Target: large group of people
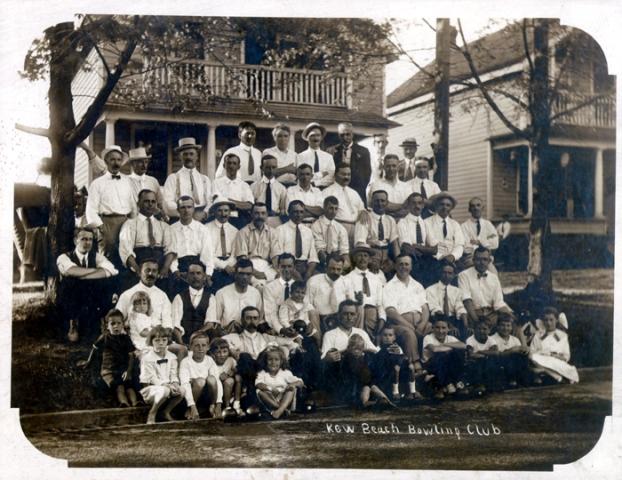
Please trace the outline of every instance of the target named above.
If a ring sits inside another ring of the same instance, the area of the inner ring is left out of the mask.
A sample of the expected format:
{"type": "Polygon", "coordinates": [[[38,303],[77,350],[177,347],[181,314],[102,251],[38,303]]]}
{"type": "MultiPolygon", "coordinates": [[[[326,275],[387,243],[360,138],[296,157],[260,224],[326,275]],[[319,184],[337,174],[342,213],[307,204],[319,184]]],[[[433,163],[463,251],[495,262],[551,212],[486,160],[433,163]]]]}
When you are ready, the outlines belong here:
{"type": "Polygon", "coordinates": [[[96,340],[86,365],[101,353],[101,377],[122,406],[149,403],[148,423],[171,418],[178,403],[186,402],[186,417],[242,417],[255,407],[278,419],[294,410],[311,411],[317,398],[362,407],[389,407],[430,397],[438,401],[450,396],[470,396],[543,381],[579,381],[576,369],[571,366],[565,315],[546,307],[537,322],[523,325],[505,301],[492,254],[499,246],[498,230],[482,216],[484,201],[476,196],[469,201],[470,218],[460,225],[450,214],[458,202],[431,179],[432,160],[416,156],[417,142],[413,138],[403,141],[405,158],[384,153],[386,138],[373,139],[381,155],[373,162],[367,149],[355,143],[351,124],[338,125],[340,144],[322,151],[326,129],[314,121],[302,131],[309,148],[299,154],[289,149],[290,127],[279,123],[272,131],[276,146],[261,151],[254,147],[256,126],[248,120],[239,124],[239,145],[225,151],[213,180],[197,170],[200,147],[193,138],[181,138],[175,151],[183,166],[161,185],[147,173],[150,156],[142,146],[126,153],[118,146],[108,146],[101,154],[107,170],[79,194],[74,250],[57,258],[61,282],[59,302],[69,341],[96,340]],[[131,174],[121,173],[125,165],[131,166],[131,174]]]}

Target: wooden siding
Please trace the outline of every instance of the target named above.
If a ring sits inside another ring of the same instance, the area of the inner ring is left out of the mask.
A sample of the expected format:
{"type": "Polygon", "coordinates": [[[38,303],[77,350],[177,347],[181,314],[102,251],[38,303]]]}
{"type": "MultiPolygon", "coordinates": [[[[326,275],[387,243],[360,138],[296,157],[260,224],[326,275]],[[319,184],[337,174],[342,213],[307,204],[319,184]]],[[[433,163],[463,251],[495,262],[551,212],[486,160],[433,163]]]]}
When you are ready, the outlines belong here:
{"type": "Polygon", "coordinates": [[[357,111],[371,113],[382,116],[384,115],[384,99],[385,95],[384,86],[384,64],[378,64],[374,65],[370,65],[367,69],[366,75],[351,80],[352,91],[351,94],[351,109],[357,111]]]}

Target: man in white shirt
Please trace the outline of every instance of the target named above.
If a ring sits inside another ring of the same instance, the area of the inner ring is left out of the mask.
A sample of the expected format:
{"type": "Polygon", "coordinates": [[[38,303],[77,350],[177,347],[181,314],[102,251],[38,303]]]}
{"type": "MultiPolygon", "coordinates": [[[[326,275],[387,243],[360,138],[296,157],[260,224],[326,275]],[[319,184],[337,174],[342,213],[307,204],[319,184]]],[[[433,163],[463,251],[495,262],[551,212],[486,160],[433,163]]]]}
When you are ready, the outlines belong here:
{"type": "MultiPolygon", "coordinates": [[[[492,223],[482,217],[484,204],[483,200],[478,197],[473,197],[469,202],[469,211],[472,216],[460,225],[462,229],[465,237],[465,242],[464,254],[460,264],[461,269],[465,269],[473,265],[473,251],[479,246],[486,247],[493,252],[499,247],[499,237],[496,229],[492,223]]],[[[497,273],[496,269],[491,261],[490,269],[493,273],[497,273]]]]}
{"type": "Polygon", "coordinates": [[[339,165],[335,173],[335,182],[322,192],[324,199],[329,196],[333,196],[338,199],[339,205],[336,220],[344,226],[348,232],[349,241],[351,246],[354,244],[354,226],[359,216],[359,213],[365,208],[362,200],[356,191],[349,187],[351,176],[351,168],[346,165],[339,165]]]}
{"type": "Polygon", "coordinates": [[[327,265],[327,258],[333,253],[339,253],[345,260],[344,268],[349,268],[349,243],[347,230],[339,223],[335,220],[339,206],[339,202],[337,198],[333,196],[329,196],[324,199],[323,206],[323,210],[324,214],[312,224],[311,229],[321,268],[325,269],[327,265]]]}
{"type": "Polygon", "coordinates": [[[294,257],[289,253],[283,253],[278,256],[278,268],[279,276],[264,286],[262,294],[263,295],[264,315],[265,320],[276,334],[288,337],[292,337],[293,329],[281,329],[278,319],[278,312],[279,308],[290,296],[292,284],[294,283],[295,263],[294,257]]]}
{"type": "Polygon", "coordinates": [[[405,182],[411,180],[416,176],[415,171],[415,156],[419,145],[415,137],[407,137],[399,146],[403,149],[404,159],[400,162],[399,169],[399,179],[405,182]]]}
{"type": "Polygon", "coordinates": [[[491,259],[490,251],[484,247],[479,246],[475,251],[473,258],[474,266],[462,272],[458,276],[458,285],[462,291],[464,304],[471,324],[475,324],[481,317],[485,317],[490,328],[496,326],[498,312],[511,313],[511,310],[504,301],[502,288],[497,275],[488,270],[491,259]]]}
{"type": "Polygon", "coordinates": [[[293,255],[295,259],[296,279],[305,281],[312,276],[319,261],[317,255],[312,231],[306,226],[302,224],[305,210],[301,201],[294,201],[289,204],[288,212],[290,220],[286,223],[276,228],[277,246],[275,252],[276,256],[286,253],[293,255]]]}
{"type": "MultiPolygon", "coordinates": [[[[347,280],[342,275],[345,264],[343,256],[337,253],[331,253],[327,259],[326,273],[312,276],[307,283],[307,295],[309,302],[319,314],[323,333],[329,329],[334,328],[334,324],[329,325],[330,321],[328,317],[337,313],[338,306],[336,290],[343,292],[350,292],[351,290],[346,284],[347,280]]],[[[342,294],[345,300],[349,297],[342,294]]]]}
{"type": "MultiPolygon", "coordinates": [[[[415,177],[410,182],[413,192],[420,193],[425,200],[431,199],[434,196],[442,192],[437,183],[429,179],[429,161],[425,158],[420,158],[415,161],[415,177]]],[[[424,218],[432,214],[427,208],[423,213],[424,218]]]]}
{"type": "Polygon", "coordinates": [[[165,213],[170,217],[177,217],[177,200],[182,196],[189,196],[195,200],[195,219],[202,222],[206,219],[207,215],[204,209],[209,208],[212,192],[212,184],[210,179],[206,176],[201,174],[196,168],[199,161],[199,153],[202,147],[196,144],[196,140],[190,136],[179,140],[178,145],[174,150],[175,154],[181,159],[183,166],[175,173],[168,176],[163,188],[164,205],[165,213]]]}
{"type": "Polygon", "coordinates": [[[268,154],[274,156],[277,160],[277,167],[274,173],[280,183],[287,187],[295,184],[297,180],[297,170],[296,166],[297,162],[297,155],[295,151],[290,148],[290,143],[291,131],[289,126],[283,123],[279,123],[272,129],[272,135],[275,142],[275,146],[264,150],[262,156],[268,154]]]}
{"type": "Polygon", "coordinates": [[[251,190],[255,201],[266,204],[268,211],[268,224],[274,228],[278,227],[281,223],[280,216],[286,215],[285,203],[286,189],[275,177],[275,173],[277,169],[277,158],[271,154],[263,154],[261,161],[261,166],[262,176],[260,180],[256,181],[251,185],[251,190]]]}
{"type": "Polygon", "coordinates": [[[434,258],[438,261],[444,259],[454,263],[460,260],[463,254],[464,246],[465,242],[463,233],[459,224],[449,216],[451,211],[454,209],[457,203],[454,197],[448,193],[443,192],[434,196],[431,200],[432,205],[436,213],[432,216],[425,219],[425,223],[428,236],[428,245],[435,247],[434,258]]]}
{"type": "Polygon", "coordinates": [[[126,155],[119,146],[113,145],[104,149],[101,155],[107,166],[107,172],[94,180],[90,185],[86,208],[86,219],[88,224],[93,226],[99,230],[98,237],[101,241],[99,250],[114,264],[117,269],[123,267],[119,254],[119,234],[122,226],[126,219],[136,214],[136,205],[133,187],[128,177],[119,173],[126,155]]]}
{"type": "Polygon", "coordinates": [[[334,180],[335,168],[335,164],[332,155],[320,149],[320,145],[326,134],[326,129],[318,123],[312,122],[306,126],[302,133],[302,139],[308,143],[309,147],[304,151],[298,154],[297,165],[306,164],[311,166],[314,172],[313,181],[314,186],[321,188],[332,184],[334,180]]]}
{"type": "Polygon", "coordinates": [[[56,263],[60,276],[58,303],[64,323],[69,332],[68,337],[69,341],[77,341],[81,335],[89,337],[96,333],[99,320],[109,309],[114,285],[110,279],[119,273],[111,262],[103,255],[93,250],[94,232],[90,227],[77,228],[74,236],[75,250],[59,256],[56,263]]]}
{"type": "Polygon", "coordinates": [[[302,201],[305,206],[305,223],[311,223],[322,214],[322,209],[323,199],[322,192],[311,184],[313,177],[313,172],[312,167],[306,164],[302,164],[297,167],[297,185],[291,186],[287,188],[285,206],[287,210],[291,201],[298,200],[302,201]]]}
{"type": "Polygon", "coordinates": [[[396,217],[402,217],[405,203],[408,197],[412,192],[412,186],[398,179],[398,171],[399,159],[397,155],[393,154],[388,154],[384,157],[383,166],[384,176],[371,182],[367,189],[368,201],[369,206],[371,203],[371,197],[374,192],[379,190],[386,191],[388,196],[387,213],[396,217]]]}
{"type": "Polygon", "coordinates": [[[175,294],[179,293],[186,288],[185,279],[189,266],[192,262],[201,261],[206,268],[206,285],[211,287],[214,268],[214,248],[210,236],[207,231],[207,227],[193,218],[194,210],[194,200],[188,196],[181,196],[178,201],[178,212],[180,220],[169,227],[175,244],[177,257],[171,265],[171,271],[175,274],[176,282],[175,294]]]}
{"type": "Polygon", "coordinates": [[[451,284],[455,277],[455,264],[442,260],[441,265],[440,280],[426,289],[426,297],[431,316],[442,315],[449,321],[450,327],[450,334],[458,338],[463,342],[468,336],[468,325],[467,312],[464,306],[462,293],[461,289],[451,284]]]}
{"type": "Polygon", "coordinates": [[[250,219],[250,211],[255,200],[250,186],[237,175],[240,169],[240,159],[234,152],[223,156],[222,164],[224,164],[225,175],[218,177],[214,180],[214,193],[226,198],[235,205],[235,210],[230,213],[230,222],[237,228],[242,228],[247,225],[250,219]]]}
{"type": "Polygon", "coordinates": [[[220,196],[216,196],[210,209],[215,219],[206,224],[206,229],[212,245],[214,254],[214,271],[212,277],[212,287],[215,292],[221,288],[233,282],[233,278],[235,259],[233,252],[233,245],[238,232],[238,229],[229,222],[230,211],[235,205],[224,197],[220,196]]]}
{"type": "Polygon", "coordinates": [[[131,181],[134,188],[135,197],[135,201],[138,202],[138,194],[143,190],[150,190],[156,193],[157,204],[159,210],[158,214],[164,214],[163,209],[164,202],[162,192],[158,180],[154,177],[146,174],[151,157],[151,155],[147,155],[145,147],[134,148],[129,150],[129,154],[128,161],[131,167],[132,173],[128,177],[131,181]]]}
{"type": "Polygon", "coordinates": [[[260,179],[261,151],[253,146],[256,139],[256,127],[254,123],[249,121],[241,121],[238,126],[238,137],[240,141],[240,145],[227,149],[222,156],[223,160],[218,167],[215,174],[215,178],[226,176],[225,170],[224,159],[229,155],[234,155],[238,157],[240,161],[240,167],[237,173],[238,178],[249,184],[260,179]]]}
{"type": "Polygon", "coordinates": [[[396,260],[396,275],[385,285],[383,301],[388,324],[394,327],[398,342],[411,362],[417,366],[419,361],[419,351],[416,337],[422,337],[431,332],[431,325],[429,321],[429,312],[424,287],[410,276],[412,265],[411,257],[407,255],[400,255],[396,260]]]}
{"type": "Polygon", "coordinates": [[[377,181],[383,177],[383,159],[385,155],[388,142],[386,134],[374,134],[373,139],[374,152],[371,156],[371,169],[372,173],[370,182],[377,181]]]}

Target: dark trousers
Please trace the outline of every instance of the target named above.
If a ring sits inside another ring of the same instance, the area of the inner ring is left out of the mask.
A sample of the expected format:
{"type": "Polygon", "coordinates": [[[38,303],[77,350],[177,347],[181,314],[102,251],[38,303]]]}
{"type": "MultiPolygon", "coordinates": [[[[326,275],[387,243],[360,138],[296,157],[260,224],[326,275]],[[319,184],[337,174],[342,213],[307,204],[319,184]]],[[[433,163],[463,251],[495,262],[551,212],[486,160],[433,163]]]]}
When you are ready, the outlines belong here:
{"type": "Polygon", "coordinates": [[[450,352],[440,352],[434,353],[432,357],[425,363],[424,368],[430,373],[435,375],[435,385],[442,388],[450,383],[455,383],[462,380],[465,366],[464,361],[464,351],[452,349],[450,352]]]}
{"type": "Polygon", "coordinates": [[[247,388],[247,394],[244,401],[244,408],[256,403],[257,401],[255,385],[255,381],[260,368],[257,360],[253,359],[251,355],[247,353],[241,353],[237,363],[237,373],[241,376],[242,382],[242,386],[247,388]]]}
{"type": "Polygon", "coordinates": [[[382,349],[372,357],[370,366],[372,371],[374,384],[378,386],[385,394],[390,395],[392,392],[392,388],[396,378],[396,367],[400,367],[398,383],[410,382],[409,369],[410,362],[405,355],[397,354],[390,354],[386,349],[382,349]]]}
{"type": "Polygon", "coordinates": [[[485,356],[484,358],[472,358],[468,360],[465,366],[465,377],[467,382],[471,385],[483,385],[489,388],[495,388],[498,386],[497,363],[495,358],[485,356]]]}
{"type": "Polygon", "coordinates": [[[522,385],[527,385],[529,382],[529,365],[528,356],[518,353],[512,353],[507,355],[501,355],[496,358],[498,368],[497,373],[504,384],[514,381],[522,385]]]}
{"type": "Polygon", "coordinates": [[[295,350],[290,356],[289,362],[292,373],[302,379],[306,387],[311,391],[319,388],[321,377],[321,366],[320,353],[317,345],[315,341],[312,337],[304,337],[302,341],[302,346],[304,350],[295,350]]]}

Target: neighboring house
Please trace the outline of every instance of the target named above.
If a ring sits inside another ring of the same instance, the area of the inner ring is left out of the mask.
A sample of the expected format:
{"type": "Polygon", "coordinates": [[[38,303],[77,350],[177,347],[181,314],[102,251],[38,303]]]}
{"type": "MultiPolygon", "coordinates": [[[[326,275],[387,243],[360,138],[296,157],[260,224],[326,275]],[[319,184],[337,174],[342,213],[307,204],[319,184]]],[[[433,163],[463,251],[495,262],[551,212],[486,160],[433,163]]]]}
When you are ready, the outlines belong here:
{"type": "MultiPolygon", "coordinates": [[[[556,23],[551,30],[551,77],[556,78],[561,73],[558,88],[559,94],[552,106],[552,114],[582,105],[592,97],[598,99],[553,120],[550,137],[552,153],[559,162],[559,188],[551,228],[558,241],[572,240],[603,247],[608,237],[613,240],[615,212],[615,77],[608,75],[606,59],[598,44],[588,35],[576,29],[561,27],[556,23]],[[569,54],[569,45],[582,45],[580,54],[569,54]]],[[[459,205],[452,214],[459,222],[468,217],[468,199],[479,195],[486,203],[486,216],[495,222],[508,214],[512,227],[512,233],[525,239],[533,206],[532,195],[533,191],[531,153],[528,142],[514,135],[485,102],[477,91],[461,85],[460,81],[472,81],[468,66],[460,52],[452,50],[450,61],[451,77],[450,102],[448,190],[457,198],[459,205]]],[[[528,120],[502,92],[508,92],[527,102],[527,94],[521,83],[528,70],[520,24],[512,24],[503,29],[472,42],[469,47],[481,78],[502,110],[516,126],[524,129],[528,120]]],[[[432,156],[434,99],[432,80],[425,73],[419,72],[388,95],[387,108],[389,118],[403,125],[391,130],[389,150],[400,154],[398,146],[405,137],[415,136],[420,146],[417,155],[432,156]]],[[[433,64],[426,68],[433,71],[433,64]]]]}
{"type": "MultiPolygon", "coordinates": [[[[145,72],[133,76],[117,85],[88,141],[97,153],[106,145],[117,144],[126,149],[145,145],[153,156],[149,173],[162,182],[182,165],[172,152],[180,137],[193,136],[201,146],[200,170],[212,177],[222,154],[228,148],[238,144],[237,125],[241,120],[251,120],[258,126],[256,146],[262,150],[273,145],[271,130],[278,121],[285,121],[293,131],[290,147],[299,152],[306,148],[299,135],[308,123],[317,120],[328,129],[325,147],[337,142],[337,123],[345,121],[352,122],[356,135],[365,136],[382,133],[396,124],[385,117],[384,64],[371,65],[365,77],[350,78],[349,74],[290,68],[274,68],[258,64],[264,52],[252,36],[237,30],[215,25],[220,19],[207,17],[189,17],[196,31],[196,58],[179,60],[168,69],[149,69],[149,58],[143,58],[138,51],[133,58],[143,63],[145,72]],[[172,95],[183,95],[187,100],[183,108],[174,108],[169,100],[172,95]],[[219,35],[221,40],[216,48],[203,39],[219,35]],[[130,93],[132,105],[128,105],[126,94],[122,100],[115,92],[130,93]],[[203,93],[207,88],[211,94],[206,101],[203,93]]],[[[79,70],[72,83],[76,119],[82,116],[102,82],[103,65],[93,50],[85,60],[91,68],[79,70]]],[[[90,182],[91,176],[84,152],[78,151],[75,182],[79,187],[90,182]]]]}

